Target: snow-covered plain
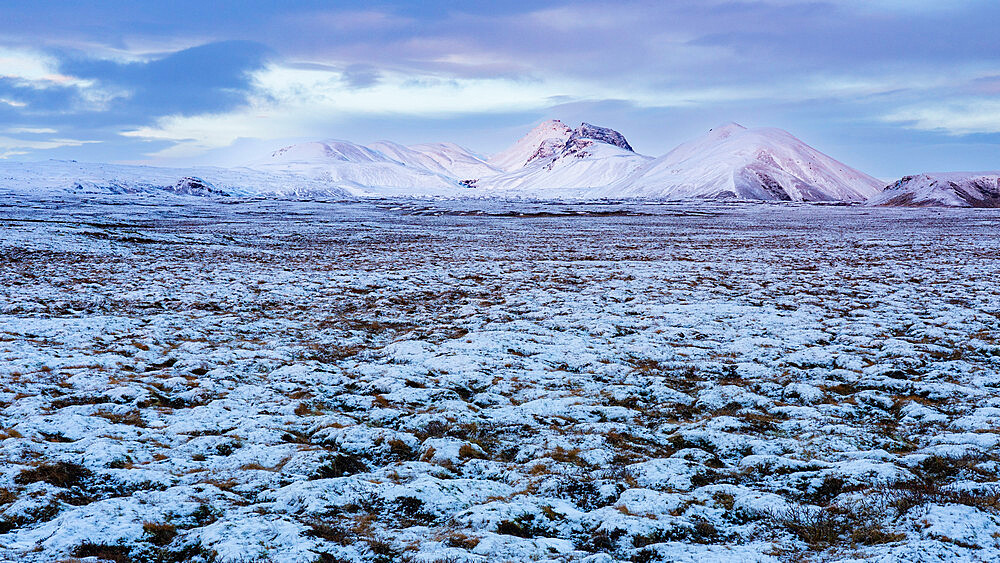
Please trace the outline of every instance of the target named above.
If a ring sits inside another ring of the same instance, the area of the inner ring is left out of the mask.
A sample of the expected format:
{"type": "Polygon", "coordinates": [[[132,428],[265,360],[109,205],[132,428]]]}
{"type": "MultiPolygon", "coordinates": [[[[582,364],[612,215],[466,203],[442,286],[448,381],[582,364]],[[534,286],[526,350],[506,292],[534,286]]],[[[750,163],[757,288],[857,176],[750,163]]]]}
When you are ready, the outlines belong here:
{"type": "Polygon", "coordinates": [[[93,556],[120,561],[787,561],[995,561],[1000,559],[1000,240],[997,210],[875,208],[746,203],[579,205],[477,201],[324,203],[138,195],[21,195],[0,199],[0,457],[0,559],[29,562],[93,556]]]}

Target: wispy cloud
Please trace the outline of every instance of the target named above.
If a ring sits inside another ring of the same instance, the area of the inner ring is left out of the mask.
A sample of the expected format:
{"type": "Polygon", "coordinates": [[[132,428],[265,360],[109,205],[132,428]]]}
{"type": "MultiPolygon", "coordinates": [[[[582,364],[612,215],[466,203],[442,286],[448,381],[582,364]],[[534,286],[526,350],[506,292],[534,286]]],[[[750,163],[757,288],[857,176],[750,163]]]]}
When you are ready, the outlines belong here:
{"type": "Polygon", "coordinates": [[[40,150],[44,151],[66,147],[76,147],[88,144],[97,143],[97,141],[87,140],[65,139],[31,140],[21,139],[12,137],[0,136],[0,158],[7,158],[14,156],[26,154],[31,151],[40,150]]]}
{"type": "Polygon", "coordinates": [[[993,98],[977,98],[936,104],[905,107],[884,116],[885,122],[898,123],[909,128],[928,131],[939,131],[955,136],[963,135],[1000,133],[1000,100],[993,98]]]}
{"type": "Polygon", "coordinates": [[[7,128],[5,132],[9,134],[35,134],[39,135],[46,134],[52,134],[57,133],[57,130],[52,128],[41,128],[21,127],[7,128]]]}

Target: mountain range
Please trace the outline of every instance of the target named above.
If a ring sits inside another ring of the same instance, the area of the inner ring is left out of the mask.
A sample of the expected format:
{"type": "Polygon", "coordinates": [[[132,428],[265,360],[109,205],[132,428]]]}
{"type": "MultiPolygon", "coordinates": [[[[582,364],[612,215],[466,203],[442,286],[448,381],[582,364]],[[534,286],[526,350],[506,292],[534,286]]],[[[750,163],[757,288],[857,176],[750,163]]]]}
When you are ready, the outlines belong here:
{"type": "Polygon", "coordinates": [[[384,197],[388,196],[588,200],[607,199],[668,200],[705,199],[867,203],[871,205],[994,207],[1000,205],[999,173],[959,173],[910,175],[890,185],[829,157],[784,130],[767,128],[749,129],[735,123],[721,125],[659,157],[638,154],[620,131],[585,123],[573,128],[556,119],[542,122],[504,150],[490,156],[483,156],[452,143],[431,143],[406,146],[385,140],[365,146],[343,140],[313,141],[286,146],[235,168],[178,169],[55,161],[36,163],[0,162],[0,190],[67,190],[89,192],[151,192],[206,196],[346,197],[384,197]]]}
{"type": "Polygon", "coordinates": [[[920,207],[931,206],[966,207],[1000,207],[1000,172],[954,172],[952,173],[928,173],[903,177],[867,202],[871,205],[920,207]]]}

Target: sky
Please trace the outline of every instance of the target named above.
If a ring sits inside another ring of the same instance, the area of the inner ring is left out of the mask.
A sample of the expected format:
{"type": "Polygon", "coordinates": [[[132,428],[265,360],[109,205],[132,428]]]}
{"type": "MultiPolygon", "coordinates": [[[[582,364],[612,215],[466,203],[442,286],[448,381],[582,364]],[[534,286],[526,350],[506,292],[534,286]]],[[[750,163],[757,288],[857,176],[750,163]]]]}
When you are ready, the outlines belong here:
{"type": "Polygon", "coordinates": [[[854,167],[886,180],[924,171],[1000,170],[1000,3],[995,0],[687,0],[663,1],[347,2],[240,0],[107,1],[4,0],[0,6],[0,158],[26,161],[51,159],[171,165],[202,164],[235,165],[255,160],[278,147],[305,140],[344,139],[367,144],[384,138],[404,143],[452,141],[485,155],[503,149],[541,120],[553,118],[575,125],[583,121],[620,130],[638,152],[657,156],[719,124],[734,121],[749,127],[779,127],[854,167]]]}

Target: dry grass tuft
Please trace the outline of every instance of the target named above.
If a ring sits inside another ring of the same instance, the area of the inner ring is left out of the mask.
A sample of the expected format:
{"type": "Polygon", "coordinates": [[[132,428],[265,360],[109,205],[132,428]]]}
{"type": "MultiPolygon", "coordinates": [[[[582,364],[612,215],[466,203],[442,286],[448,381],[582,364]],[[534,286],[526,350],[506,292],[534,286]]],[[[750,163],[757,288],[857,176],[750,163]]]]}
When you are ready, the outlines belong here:
{"type": "Polygon", "coordinates": [[[23,470],[14,479],[15,483],[23,485],[39,482],[45,482],[57,487],[66,488],[80,485],[92,475],[91,471],[82,465],[66,462],[57,462],[53,463],[44,463],[28,469],[23,470]]]}

